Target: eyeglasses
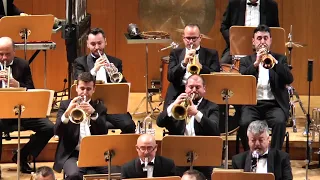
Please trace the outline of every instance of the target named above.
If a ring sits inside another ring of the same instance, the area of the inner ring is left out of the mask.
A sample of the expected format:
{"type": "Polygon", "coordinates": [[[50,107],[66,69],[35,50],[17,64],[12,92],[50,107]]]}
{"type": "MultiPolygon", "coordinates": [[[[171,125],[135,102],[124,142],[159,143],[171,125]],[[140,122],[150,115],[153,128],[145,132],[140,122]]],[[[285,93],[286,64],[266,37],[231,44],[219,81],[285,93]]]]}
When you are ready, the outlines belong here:
{"type": "Polygon", "coordinates": [[[199,36],[195,37],[182,37],[186,40],[191,41],[195,41],[199,39],[201,37],[199,36]]]}
{"type": "Polygon", "coordinates": [[[154,151],[157,146],[152,147],[154,146],[142,146],[138,147],[137,145],[137,149],[141,151],[142,152],[146,152],[144,151],[150,152],[154,151]]]}

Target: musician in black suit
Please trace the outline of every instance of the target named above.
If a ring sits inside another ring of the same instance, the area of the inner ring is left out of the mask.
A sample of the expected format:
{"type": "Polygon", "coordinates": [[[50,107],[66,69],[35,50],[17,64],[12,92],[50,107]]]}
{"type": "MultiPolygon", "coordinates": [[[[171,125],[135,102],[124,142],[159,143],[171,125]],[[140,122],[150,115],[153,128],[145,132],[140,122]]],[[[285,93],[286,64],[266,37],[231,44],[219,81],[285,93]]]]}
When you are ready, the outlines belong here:
{"type": "Polygon", "coordinates": [[[248,148],[246,133],[246,129],[251,122],[256,120],[265,119],[270,127],[272,128],[272,136],[271,147],[281,150],[283,144],[286,128],[286,121],[289,116],[289,97],[286,85],[293,83],[293,77],[287,63],[286,56],[270,52],[269,50],[272,42],[271,32],[269,27],[265,25],[259,25],[254,31],[254,35],[252,41],[257,53],[245,57],[240,60],[240,73],[244,75],[252,75],[256,77],[257,83],[257,105],[253,105],[243,106],[241,119],[239,123],[240,127],[239,132],[245,150],[249,149],[248,148]],[[266,50],[270,58],[274,60],[274,67],[270,69],[263,68],[262,58],[266,55],[266,50]]]}
{"type": "MultiPolygon", "coordinates": [[[[185,93],[180,94],[176,100],[165,109],[160,114],[157,119],[157,125],[160,127],[164,127],[168,130],[170,135],[174,135],[197,136],[195,135],[204,136],[220,136],[219,127],[219,109],[218,105],[204,98],[203,97],[205,93],[205,83],[202,77],[198,75],[191,75],[187,80],[185,87],[185,93]],[[194,93],[194,101],[190,100],[191,105],[187,109],[187,117],[184,121],[175,119],[172,110],[174,106],[180,104],[193,95],[194,93]]],[[[212,167],[194,167],[205,175],[207,179],[211,179],[212,167]]],[[[177,175],[182,176],[183,172],[187,170],[187,168],[177,168],[177,175]]]]}
{"type": "MultiPolygon", "coordinates": [[[[1,37],[0,40],[0,88],[7,87],[7,79],[8,75],[7,70],[4,69],[4,62],[11,70],[9,84],[10,87],[24,87],[28,89],[34,89],[31,71],[27,60],[15,57],[15,53],[14,44],[11,38],[7,37],[1,37]]],[[[53,135],[53,129],[54,125],[48,118],[38,119],[33,119],[21,119],[21,125],[24,130],[31,130],[36,132],[30,139],[30,140],[21,150],[21,160],[20,162],[21,172],[27,173],[31,173],[32,169],[29,165],[27,159],[29,155],[32,155],[35,159],[46,145],[53,135]]],[[[6,119],[0,121],[0,158],[1,160],[2,140],[2,132],[5,132],[12,127],[17,125],[17,119],[6,119]]],[[[17,163],[17,155],[15,152],[12,161],[17,163]]]]}
{"type": "Polygon", "coordinates": [[[188,171],[184,172],[182,178],[181,176],[181,180],[206,180],[206,177],[203,175],[204,174],[194,169],[191,170],[186,170],[188,171]]]}
{"type": "Polygon", "coordinates": [[[269,144],[270,140],[268,126],[265,121],[258,120],[251,123],[248,128],[247,134],[249,141],[250,150],[241,153],[233,156],[232,161],[232,167],[235,169],[244,169],[245,172],[268,173],[273,173],[275,177],[275,180],[293,180],[292,173],[290,162],[289,154],[280,150],[273,148],[269,149],[269,144]]]}
{"type": "MultiPolygon", "coordinates": [[[[96,80],[101,80],[107,83],[112,83],[108,74],[105,67],[116,67],[121,74],[122,72],[122,62],[120,59],[111,56],[104,53],[104,49],[107,44],[105,34],[103,30],[99,28],[94,28],[88,33],[87,40],[87,46],[90,50],[90,54],[88,55],[77,58],[74,63],[74,78],[76,79],[79,74],[83,72],[89,72],[96,77],[96,80]],[[100,57],[100,53],[102,56],[106,55],[107,59],[109,60],[110,64],[106,63],[106,59],[103,57],[100,57]]],[[[107,115],[106,120],[108,127],[115,126],[113,127],[121,129],[122,133],[135,133],[135,125],[129,112],[125,114],[112,114],[107,115]]],[[[124,76],[121,82],[126,82],[124,76]]]]}
{"type": "Polygon", "coordinates": [[[230,49],[229,30],[231,26],[252,26],[256,27],[260,24],[265,24],[271,27],[279,27],[278,8],[277,2],[273,0],[229,0],[229,2],[225,12],[224,13],[221,25],[220,31],[222,35],[225,40],[227,46],[222,55],[221,63],[225,63],[232,64],[232,58],[230,55],[230,49]]]}
{"type": "Polygon", "coordinates": [[[183,41],[185,45],[185,48],[180,48],[174,49],[170,52],[170,56],[168,68],[168,73],[167,78],[170,83],[166,95],[164,105],[164,109],[166,109],[168,105],[172,103],[180,94],[184,92],[185,88],[185,84],[187,79],[191,74],[186,70],[189,66],[189,61],[192,60],[195,55],[198,57],[196,63],[200,68],[200,74],[209,74],[212,72],[219,72],[220,70],[219,60],[217,51],[213,49],[209,49],[201,46],[200,45],[202,39],[202,35],[200,32],[200,27],[196,24],[189,24],[184,27],[183,41]]]}
{"type": "Polygon", "coordinates": [[[98,100],[92,100],[91,97],[95,90],[95,80],[93,76],[88,72],[84,72],[78,76],[76,89],[78,96],[71,100],[67,100],[61,101],[54,130],[55,130],[55,135],[59,135],[59,141],[58,146],[56,152],[54,165],[53,167],[55,171],[59,172],[63,169],[67,179],[83,179],[83,175],[87,173],[88,170],[93,171],[97,173],[107,173],[107,167],[83,168],[79,168],[77,164],[79,153],[80,143],[83,138],[87,136],[94,135],[100,135],[107,134],[108,130],[106,124],[105,125],[106,108],[102,102],[98,100]],[[88,117],[83,121],[77,124],[73,122],[72,111],[76,108],[82,109],[88,117]]]}
{"type": "Polygon", "coordinates": [[[6,0],[7,4],[7,7],[5,8],[4,4],[4,0],[1,0],[0,5],[0,18],[1,18],[5,16],[12,16],[17,15],[24,16],[29,14],[24,13],[19,9],[15,6],[13,2],[15,0],[6,0]],[[6,8],[8,10],[5,10],[6,8]]]}
{"type": "Polygon", "coordinates": [[[139,137],[137,141],[136,148],[139,157],[127,163],[122,166],[121,175],[122,179],[135,178],[149,178],[156,177],[175,176],[175,165],[173,160],[160,156],[156,156],[157,146],[154,136],[148,134],[144,134],[139,137]]]}

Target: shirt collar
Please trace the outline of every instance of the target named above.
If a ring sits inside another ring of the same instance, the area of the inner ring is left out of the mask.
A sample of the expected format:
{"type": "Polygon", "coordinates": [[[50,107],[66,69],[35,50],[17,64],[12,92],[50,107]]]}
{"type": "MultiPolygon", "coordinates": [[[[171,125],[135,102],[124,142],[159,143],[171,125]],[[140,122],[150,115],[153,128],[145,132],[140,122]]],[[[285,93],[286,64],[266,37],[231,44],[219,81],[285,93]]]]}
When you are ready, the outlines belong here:
{"type": "MultiPolygon", "coordinates": [[[[255,3],[257,3],[258,6],[260,2],[259,0],[255,3]]],[[[250,0],[247,0],[247,3],[251,3],[250,0]]]]}
{"type": "MultiPolygon", "coordinates": [[[[200,45],[194,50],[198,51],[200,49],[200,45]]],[[[186,47],[186,51],[189,51],[188,47],[187,49],[186,47]]]]}
{"type": "MultiPolygon", "coordinates": [[[[144,161],[143,161],[139,158],[141,165],[145,163],[144,161]]],[[[154,163],[155,159],[155,156],[150,162],[154,163]]]]}

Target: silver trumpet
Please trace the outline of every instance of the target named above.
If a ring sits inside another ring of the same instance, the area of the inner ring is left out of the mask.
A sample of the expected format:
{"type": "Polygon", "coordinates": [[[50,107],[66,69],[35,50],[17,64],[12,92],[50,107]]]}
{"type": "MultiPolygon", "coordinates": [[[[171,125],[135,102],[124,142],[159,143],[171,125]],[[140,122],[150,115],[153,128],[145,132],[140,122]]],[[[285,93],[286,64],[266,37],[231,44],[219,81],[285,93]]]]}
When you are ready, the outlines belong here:
{"type": "MultiPolygon", "coordinates": [[[[316,135],[318,135],[318,140],[319,146],[320,144],[320,108],[314,108],[312,112],[311,127],[312,142],[316,142],[316,135]]],[[[314,153],[316,154],[320,154],[320,146],[319,147],[319,148],[317,152],[314,153]]]]}
{"type": "Polygon", "coordinates": [[[7,80],[5,84],[5,87],[2,88],[10,88],[10,82],[11,72],[11,68],[9,67],[7,67],[7,61],[4,61],[3,66],[3,71],[7,72],[6,73],[5,77],[7,80]]]}
{"type": "Polygon", "coordinates": [[[115,67],[113,63],[110,63],[110,62],[105,54],[101,55],[100,51],[98,51],[100,57],[101,57],[106,60],[106,64],[108,65],[104,66],[104,67],[110,78],[110,81],[113,83],[120,83],[122,81],[123,77],[122,73],[118,71],[117,67],[115,67]]]}
{"type": "Polygon", "coordinates": [[[155,130],[152,125],[152,118],[150,116],[152,115],[148,115],[142,122],[140,121],[137,122],[136,129],[136,134],[150,134],[154,136],[155,136],[155,130]]]}

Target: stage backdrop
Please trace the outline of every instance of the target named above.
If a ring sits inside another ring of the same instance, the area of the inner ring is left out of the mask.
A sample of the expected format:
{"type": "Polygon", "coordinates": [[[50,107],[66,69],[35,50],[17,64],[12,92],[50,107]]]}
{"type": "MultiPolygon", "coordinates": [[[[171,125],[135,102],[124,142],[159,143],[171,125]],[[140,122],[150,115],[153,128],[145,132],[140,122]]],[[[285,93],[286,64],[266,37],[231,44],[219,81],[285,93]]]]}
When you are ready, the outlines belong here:
{"type": "MultiPolygon", "coordinates": [[[[140,28],[165,27],[173,31],[163,18],[171,17],[176,19],[169,22],[179,27],[182,23],[176,20],[180,17],[186,21],[190,20],[190,17],[197,17],[196,20],[204,25],[204,30],[206,35],[212,38],[211,40],[204,39],[202,45],[211,48],[217,49],[220,55],[225,47],[225,43],[219,30],[223,13],[227,5],[228,0],[201,0],[197,5],[181,6],[181,2],[178,0],[173,1],[172,8],[167,8],[162,4],[172,2],[168,0],[154,1],[151,2],[162,8],[158,8],[144,0],[87,0],[87,12],[92,15],[92,27],[102,27],[106,32],[108,45],[106,49],[109,54],[117,57],[123,60],[124,74],[129,82],[131,82],[132,92],[144,92],[145,88],[145,45],[133,45],[127,44],[124,34],[129,23],[136,23],[140,28]],[[159,17],[159,20],[150,21],[154,17],[159,17]],[[150,11],[145,10],[149,7],[150,11]],[[208,3],[211,7],[207,7],[208,3]]],[[[320,71],[316,71],[320,65],[319,61],[320,52],[317,48],[320,41],[318,34],[319,25],[318,20],[320,16],[320,11],[317,10],[320,5],[320,0],[277,0],[279,8],[279,14],[280,24],[289,34],[290,26],[293,25],[293,40],[297,42],[307,44],[307,47],[293,49],[292,63],[294,78],[294,86],[301,95],[305,95],[308,93],[307,72],[307,59],[314,59],[314,67],[313,82],[311,88],[312,95],[320,95],[320,71]]],[[[52,35],[52,40],[57,43],[57,49],[48,51],[47,82],[47,87],[56,90],[62,90],[64,81],[67,77],[67,62],[64,41],[61,37],[61,33],[57,33],[52,35]]],[[[65,0],[53,0],[49,1],[39,0],[15,0],[15,4],[21,9],[30,14],[52,14],[59,18],[65,18],[65,0]]],[[[158,52],[159,49],[166,45],[148,45],[149,51],[149,80],[154,79],[160,79],[161,73],[160,74],[161,57],[169,55],[169,51],[158,52]]],[[[44,55],[41,52],[31,65],[34,81],[37,88],[43,88],[44,55]]],[[[23,52],[18,50],[17,55],[23,57],[23,52]]],[[[28,51],[28,57],[31,57],[33,51],[28,51]]],[[[177,33],[171,32],[177,38],[177,33]]]]}

